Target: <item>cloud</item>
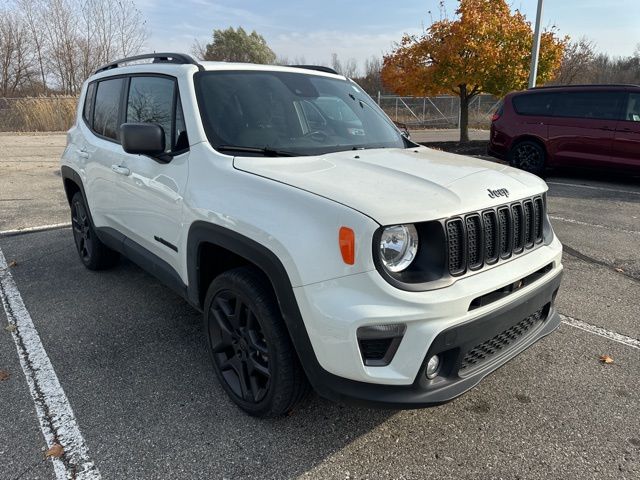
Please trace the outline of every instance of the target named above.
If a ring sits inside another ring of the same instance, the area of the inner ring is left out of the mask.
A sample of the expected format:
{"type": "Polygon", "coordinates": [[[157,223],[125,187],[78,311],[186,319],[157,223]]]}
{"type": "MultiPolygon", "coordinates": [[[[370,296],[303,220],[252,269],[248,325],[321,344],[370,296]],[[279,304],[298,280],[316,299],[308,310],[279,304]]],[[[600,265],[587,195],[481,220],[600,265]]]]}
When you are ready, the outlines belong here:
{"type": "MultiPolygon", "coordinates": [[[[336,53],[342,61],[355,57],[361,66],[364,61],[372,56],[379,57],[392,50],[394,43],[399,41],[405,31],[370,33],[359,33],[331,30],[318,30],[305,32],[296,31],[281,33],[267,39],[269,44],[278,56],[293,58],[304,57],[308,63],[330,63],[332,53],[336,53]]],[[[405,32],[410,34],[419,33],[419,28],[405,32]]]]}

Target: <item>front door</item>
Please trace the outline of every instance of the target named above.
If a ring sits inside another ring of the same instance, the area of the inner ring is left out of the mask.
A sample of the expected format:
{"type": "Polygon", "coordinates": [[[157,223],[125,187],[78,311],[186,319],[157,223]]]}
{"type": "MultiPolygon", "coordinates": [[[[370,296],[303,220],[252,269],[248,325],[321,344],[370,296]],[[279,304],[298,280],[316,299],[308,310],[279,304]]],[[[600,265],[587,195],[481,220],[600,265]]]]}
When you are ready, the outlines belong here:
{"type": "Polygon", "coordinates": [[[122,226],[122,233],[132,240],[171,265],[178,272],[178,262],[179,246],[183,232],[181,226],[183,211],[183,197],[188,177],[189,148],[176,79],[171,77],[155,75],[137,75],[130,78],[126,98],[124,119],[125,123],[153,123],[162,126],[165,133],[166,155],[162,160],[143,155],[128,154],[122,151],[118,163],[112,167],[114,171],[122,180],[123,198],[118,200],[117,223],[122,226]]]}
{"type": "Polygon", "coordinates": [[[611,157],[613,145],[613,141],[625,94],[621,91],[606,91],[583,91],[554,93],[553,110],[553,117],[548,119],[548,148],[557,165],[581,167],[601,167],[607,165],[611,157]]]}
{"type": "Polygon", "coordinates": [[[622,120],[618,122],[614,141],[613,152],[611,161],[614,168],[631,171],[640,172],[640,93],[629,93],[628,99],[622,120]]]}

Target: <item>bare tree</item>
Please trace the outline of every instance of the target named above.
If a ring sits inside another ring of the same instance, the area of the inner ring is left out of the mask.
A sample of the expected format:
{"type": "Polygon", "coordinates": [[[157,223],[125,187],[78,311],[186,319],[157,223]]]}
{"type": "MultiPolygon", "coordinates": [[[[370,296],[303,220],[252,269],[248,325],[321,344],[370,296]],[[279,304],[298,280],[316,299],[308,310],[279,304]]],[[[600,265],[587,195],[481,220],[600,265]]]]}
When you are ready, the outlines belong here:
{"type": "Polygon", "coordinates": [[[592,75],[593,62],[596,56],[594,48],[594,42],[584,37],[576,41],[569,43],[564,52],[562,62],[558,74],[552,83],[559,84],[564,84],[587,83],[592,75]]]}
{"type": "Polygon", "coordinates": [[[343,64],[338,57],[337,53],[332,53],[331,67],[340,74],[350,78],[357,76],[358,72],[358,65],[356,59],[350,58],[343,64]]]}
{"type": "Polygon", "coordinates": [[[381,77],[382,62],[379,57],[373,57],[365,59],[364,68],[364,76],[353,78],[369,95],[375,96],[380,92],[385,92],[381,77]]]}
{"type": "Polygon", "coordinates": [[[4,2],[7,12],[1,16],[5,24],[10,19],[20,18],[27,33],[29,48],[27,56],[31,68],[36,65],[40,83],[45,91],[49,85],[53,85],[56,91],[67,94],[77,94],[84,80],[100,65],[121,57],[134,55],[140,51],[148,35],[145,20],[133,0],[15,0],[11,2],[4,2]]]}
{"type": "Polygon", "coordinates": [[[36,62],[43,92],[47,92],[47,79],[44,52],[46,39],[44,31],[42,27],[43,22],[42,13],[43,4],[42,0],[17,0],[16,5],[19,14],[21,14],[29,30],[30,36],[33,42],[33,53],[35,62],[36,62]]]}
{"type": "Polygon", "coordinates": [[[28,83],[33,72],[33,64],[31,54],[31,40],[28,27],[20,16],[13,15],[7,11],[0,10],[0,93],[5,97],[15,95],[16,91],[22,88],[28,83]]]}
{"type": "Polygon", "coordinates": [[[203,45],[201,41],[197,39],[195,39],[193,45],[192,43],[191,52],[194,57],[198,59],[204,59],[206,55],[206,48],[207,48],[206,44],[203,45]]]}

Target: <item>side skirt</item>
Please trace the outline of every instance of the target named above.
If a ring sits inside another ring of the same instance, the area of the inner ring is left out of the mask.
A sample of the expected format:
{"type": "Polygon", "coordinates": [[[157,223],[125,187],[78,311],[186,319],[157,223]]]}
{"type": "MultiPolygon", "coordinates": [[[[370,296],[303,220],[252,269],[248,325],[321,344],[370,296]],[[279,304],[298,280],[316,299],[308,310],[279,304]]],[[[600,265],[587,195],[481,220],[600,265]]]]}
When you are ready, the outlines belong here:
{"type": "MultiPolygon", "coordinates": [[[[186,286],[176,271],[166,262],[140,245],[116,230],[109,227],[101,227],[95,229],[100,240],[110,248],[120,253],[152,275],[186,300],[189,301],[188,290],[186,286]]],[[[189,302],[193,306],[201,310],[196,306],[189,302]]]]}

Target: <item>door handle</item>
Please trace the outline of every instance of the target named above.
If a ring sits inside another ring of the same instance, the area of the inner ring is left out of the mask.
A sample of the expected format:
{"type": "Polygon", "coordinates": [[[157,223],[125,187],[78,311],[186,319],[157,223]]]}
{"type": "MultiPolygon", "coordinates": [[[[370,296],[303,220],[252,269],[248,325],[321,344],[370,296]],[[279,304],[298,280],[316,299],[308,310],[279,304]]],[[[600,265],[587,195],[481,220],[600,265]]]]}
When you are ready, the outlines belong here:
{"type": "Polygon", "coordinates": [[[615,129],[611,127],[600,127],[600,130],[609,131],[614,131],[615,129]]]}
{"type": "Polygon", "coordinates": [[[78,149],[76,150],[79,157],[84,158],[89,158],[89,154],[86,150],[80,149],[78,149]]]}
{"type": "Polygon", "coordinates": [[[112,171],[118,174],[126,176],[130,175],[130,171],[129,168],[123,166],[117,165],[112,165],[111,167],[112,171]]]}

